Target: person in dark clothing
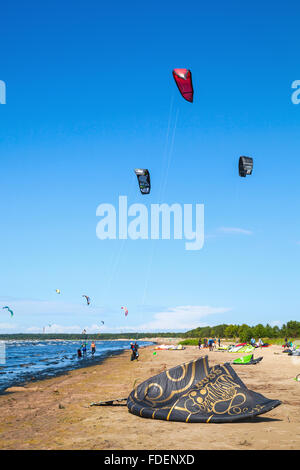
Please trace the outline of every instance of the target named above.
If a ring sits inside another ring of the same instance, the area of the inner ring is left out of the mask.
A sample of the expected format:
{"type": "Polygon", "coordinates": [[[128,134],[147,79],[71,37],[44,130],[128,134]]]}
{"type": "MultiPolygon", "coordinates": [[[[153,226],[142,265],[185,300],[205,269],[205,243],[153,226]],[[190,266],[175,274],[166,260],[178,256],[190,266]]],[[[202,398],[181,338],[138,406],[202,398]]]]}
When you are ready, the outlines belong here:
{"type": "Polygon", "coordinates": [[[136,344],[131,343],[130,346],[132,352],[131,357],[131,361],[136,360],[138,360],[139,355],[138,350],[138,346],[136,342],[134,343],[136,344]]]}
{"type": "Polygon", "coordinates": [[[77,352],[77,357],[80,358],[82,357],[81,349],[78,349],[77,352]]]}
{"type": "Polygon", "coordinates": [[[198,345],[199,350],[201,348],[201,344],[202,344],[201,338],[199,338],[198,345]]]}

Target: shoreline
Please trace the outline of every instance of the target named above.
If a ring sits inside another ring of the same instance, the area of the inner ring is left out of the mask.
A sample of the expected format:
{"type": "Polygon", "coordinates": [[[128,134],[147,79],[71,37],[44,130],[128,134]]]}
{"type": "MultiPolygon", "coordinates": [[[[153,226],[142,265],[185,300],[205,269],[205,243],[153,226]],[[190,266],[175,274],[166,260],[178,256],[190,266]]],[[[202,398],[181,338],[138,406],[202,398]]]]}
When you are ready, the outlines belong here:
{"type": "MultiPolygon", "coordinates": [[[[135,385],[171,367],[188,362],[200,356],[208,355],[210,366],[231,361],[241,355],[227,352],[199,350],[196,346],[188,346],[183,350],[160,350],[153,354],[156,344],[140,347],[140,361],[130,361],[130,351],[126,350],[115,356],[106,358],[99,364],[72,370],[61,376],[31,383],[25,387],[12,387],[0,396],[1,415],[0,420],[0,449],[7,450],[181,450],[207,450],[300,449],[300,434],[299,430],[300,418],[299,382],[294,381],[293,377],[300,371],[300,361],[296,361],[287,355],[281,353],[281,347],[275,345],[255,351],[255,357],[263,356],[263,360],[257,365],[241,366],[234,367],[237,374],[249,389],[260,393],[267,397],[282,400],[281,405],[267,413],[245,422],[214,424],[192,424],[154,420],[137,417],[128,412],[127,406],[90,406],[91,403],[128,397],[135,385]]],[[[165,339],[161,338],[163,344],[165,339]]]]}
{"type": "MultiPolygon", "coordinates": [[[[57,368],[45,368],[45,369],[36,371],[32,370],[25,373],[20,377],[10,380],[8,387],[0,383],[0,397],[8,388],[15,387],[23,387],[30,384],[52,378],[59,377],[73,370],[84,369],[93,366],[100,365],[106,358],[113,357],[120,354],[124,351],[124,348],[120,348],[112,351],[106,351],[101,354],[96,354],[93,358],[89,352],[86,357],[74,358],[74,362],[64,366],[61,361],[61,367],[57,368]]],[[[52,342],[57,341],[63,341],[61,340],[51,340],[52,342]]],[[[6,376],[9,379],[9,371],[6,376]]],[[[142,340],[143,344],[146,341],[142,340]]],[[[102,341],[108,341],[107,339],[102,341]]],[[[126,340],[128,343],[130,340],[126,340]]]]}

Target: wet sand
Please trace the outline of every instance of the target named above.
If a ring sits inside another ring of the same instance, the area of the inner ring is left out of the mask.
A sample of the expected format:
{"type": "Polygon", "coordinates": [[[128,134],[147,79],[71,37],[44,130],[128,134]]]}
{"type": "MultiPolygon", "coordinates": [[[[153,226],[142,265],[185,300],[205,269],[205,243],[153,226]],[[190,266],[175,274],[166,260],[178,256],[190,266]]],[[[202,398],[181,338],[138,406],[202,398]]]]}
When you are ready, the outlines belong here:
{"type": "MultiPolygon", "coordinates": [[[[126,406],[101,407],[89,405],[94,402],[127,397],[135,385],[150,377],[171,367],[195,359],[201,355],[208,355],[210,366],[230,361],[243,354],[203,350],[188,345],[185,350],[159,351],[153,356],[155,345],[140,349],[140,360],[130,362],[130,351],[125,351],[120,355],[106,359],[102,364],[72,371],[62,376],[28,384],[24,387],[13,387],[0,396],[0,450],[27,450],[169,450],[244,450],[265,449],[300,450],[300,383],[292,379],[300,372],[300,357],[294,358],[282,353],[282,347],[274,346],[254,350],[254,358],[263,356],[263,360],[256,365],[242,366],[232,366],[249,389],[259,392],[269,398],[282,400],[282,404],[273,410],[250,421],[244,422],[217,424],[189,424],[146,419],[130,414],[126,406]]],[[[161,339],[161,343],[174,344],[178,342],[161,339]]],[[[148,340],[160,342],[158,338],[152,338],[148,340]]]]}

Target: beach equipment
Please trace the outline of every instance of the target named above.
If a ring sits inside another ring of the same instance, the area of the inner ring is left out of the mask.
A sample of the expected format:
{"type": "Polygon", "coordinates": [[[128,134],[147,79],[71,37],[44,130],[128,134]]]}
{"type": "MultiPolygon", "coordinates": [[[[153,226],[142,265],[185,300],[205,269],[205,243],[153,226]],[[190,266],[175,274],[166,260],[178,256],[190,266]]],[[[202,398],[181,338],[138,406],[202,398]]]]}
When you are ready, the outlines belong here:
{"type": "Polygon", "coordinates": [[[278,400],[269,399],[256,392],[249,390],[237,375],[229,363],[210,368],[208,362],[208,355],[172,368],[148,379],[133,389],[128,398],[127,405],[130,412],[140,417],[171,421],[179,421],[187,423],[222,423],[243,420],[268,412],[282,403],[278,400]]]}
{"type": "Polygon", "coordinates": [[[156,345],[155,350],[184,350],[185,348],[181,345],[176,345],[178,346],[172,345],[167,345],[163,344],[158,346],[157,347],[156,345]]]}
{"type": "Polygon", "coordinates": [[[126,404],[127,398],[119,398],[117,399],[104,401],[96,402],[91,403],[90,406],[126,406],[126,404]]]}
{"type": "Polygon", "coordinates": [[[247,355],[236,359],[231,363],[237,365],[237,364],[244,365],[253,365],[259,363],[263,358],[264,357],[260,357],[256,359],[254,359],[253,354],[249,354],[251,355],[247,355]]]}
{"type": "Polygon", "coordinates": [[[288,351],[288,355],[291,356],[300,356],[300,349],[291,349],[288,351]]]}
{"type": "Polygon", "coordinates": [[[177,68],[173,70],[173,76],[177,86],[180,92],[184,99],[190,102],[193,102],[193,93],[194,93],[192,81],[192,75],[190,70],[183,68],[177,68]]]}
{"type": "Polygon", "coordinates": [[[134,170],[137,177],[140,190],[141,194],[149,194],[150,192],[151,187],[150,178],[150,174],[148,170],[149,169],[136,169],[134,170]]]}
{"type": "Polygon", "coordinates": [[[244,345],[236,345],[228,348],[228,352],[234,353],[239,352],[239,353],[241,352],[248,353],[252,352],[255,348],[251,345],[250,344],[246,344],[244,345]]]}

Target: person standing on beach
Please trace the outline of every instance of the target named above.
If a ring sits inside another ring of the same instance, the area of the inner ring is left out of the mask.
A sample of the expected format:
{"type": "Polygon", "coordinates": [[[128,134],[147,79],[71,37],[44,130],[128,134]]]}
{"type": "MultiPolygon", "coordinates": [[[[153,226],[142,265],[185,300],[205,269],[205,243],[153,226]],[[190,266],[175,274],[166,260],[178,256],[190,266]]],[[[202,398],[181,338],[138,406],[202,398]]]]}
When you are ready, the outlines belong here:
{"type": "Polygon", "coordinates": [[[96,350],[95,342],[93,341],[91,344],[91,351],[92,355],[94,355],[96,350]]]}
{"type": "Polygon", "coordinates": [[[201,349],[201,343],[202,345],[201,339],[200,337],[198,343],[198,348],[201,349]]]}

